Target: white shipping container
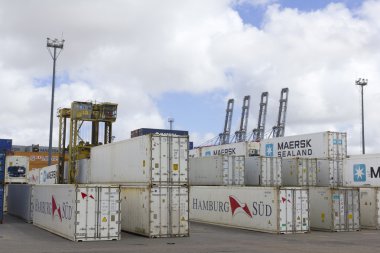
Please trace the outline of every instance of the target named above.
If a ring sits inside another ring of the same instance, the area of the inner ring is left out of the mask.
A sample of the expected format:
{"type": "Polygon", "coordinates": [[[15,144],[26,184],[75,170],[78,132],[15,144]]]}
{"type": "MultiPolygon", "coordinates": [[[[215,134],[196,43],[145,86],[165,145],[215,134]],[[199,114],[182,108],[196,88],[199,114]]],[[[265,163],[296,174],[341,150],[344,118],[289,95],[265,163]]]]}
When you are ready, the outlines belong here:
{"type": "MultiPolygon", "coordinates": [[[[76,173],[76,182],[79,184],[89,184],[91,183],[90,176],[91,171],[90,170],[91,162],[90,164],[90,159],[79,159],[81,160],[77,160],[77,169],[78,169],[76,173]]],[[[64,182],[67,183],[68,181],[68,174],[69,176],[68,167],[68,162],[65,162],[64,165],[64,182]]]]}
{"type": "Polygon", "coordinates": [[[360,208],[361,220],[360,218],[361,226],[362,228],[373,229],[380,229],[380,188],[360,188],[360,208]]]}
{"type": "Polygon", "coordinates": [[[333,231],[356,231],[360,230],[360,220],[359,189],[351,188],[341,188],[319,187],[309,187],[310,197],[310,216],[311,218],[310,223],[311,229],[333,231]]]}
{"type": "Polygon", "coordinates": [[[58,182],[58,177],[57,179],[58,171],[58,165],[52,165],[50,166],[44,167],[40,169],[40,177],[39,184],[57,184],[58,182]]]}
{"type": "Polygon", "coordinates": [[[308,134],[275,138],[261,140],[260,154],[261,156],[272,157],[278,157],[287,158],[296,157],[332,159],[344,159],[347,155],[347,137],[346,133],[334,132],[325,132],[308,134]]]}
{"type": "Polygon", "coordinates": [[[33,185],[29,184],[8,184],[8,214],[10,214],[21,218],[30,224],[33,220],[33,207],[32,203],[33,185]]]}
{"type": "Polygon", "coordinates": [[[307,188],[300,188],[296,187],[290,188],[266,187],[244,187],[222,186],[190,186],[190,220],[200,222],[265,232],[276,233],[304,233],[309,231],[309,201],[307,188]]]}
{"type": "Polygon", "coordinates": [[[29,157],[25,156],[6,156],[5,169],[5,183],[27,183],[28,178],[29,166],[29,157]]]}
{"type": "Polygon", "coordinates": [[[281,174],[282,180],[282,185],[289,186],[316,186],[317,182],[317,159],[309,158],[287,158],[282,160],[281,174]]]}
{"type": "Polygon", "coordinates": [[[371,155],[365,154],[367,155],[352,155],[348,157],[348,158],[344,160],[343,178],[343,182],[344,186],[353,187],[380,187],[380,154],[369,154],[371,155]]]}
{"type": "Polygon", "coordinates": [[[250,186],[281,186],[282,184],[281,168],[282,160],[281,158],[273,157],[261,157],[257,156],[255,157],[250,157],[246,158],[245,171],[245,185],[250,186]]]}
{"type": "Polygon", "coordinates": [[[318,159],[317,162],[317,186],[324,187],[339,187],[343,186],[343,163],[344,159],[318,159]]]}
{"type": "Polygon", "coordinates": [[[244,166],[245,156],[213,156],[209,157],[189,158],[189,185],[244,185],[244,166]]]}
{"type": "Polygon", "coordinates": [[[118,142],[95,147],[91,149],[91,166],[90,179],[91,183],[99,183],[142,184],[188,184],[188,137],[186,136],[149,134],[118,142]]]}
{"type": "Polygon", "coordinates": [[[34,170],[30,170],[28,174],[28,184],[39,184],[40,174],[40,169],[32,169],[34,170]]]}
{"type": "Polygon", "coordinates": [[[121,196],[122,230],[150,237],[178,237],[189,236],[189,217],[188,186],[121,186],[121,196]]]}
{"type": "Polygon", "coordinates": [[[33,191],[32,204],[33,202],[33,223],[37,226],[71,240],[78,241],[120,240],[120,190],[118,186],[104,185],[89,185],[58,184],[54,185],[35,185],[33,191]]]}

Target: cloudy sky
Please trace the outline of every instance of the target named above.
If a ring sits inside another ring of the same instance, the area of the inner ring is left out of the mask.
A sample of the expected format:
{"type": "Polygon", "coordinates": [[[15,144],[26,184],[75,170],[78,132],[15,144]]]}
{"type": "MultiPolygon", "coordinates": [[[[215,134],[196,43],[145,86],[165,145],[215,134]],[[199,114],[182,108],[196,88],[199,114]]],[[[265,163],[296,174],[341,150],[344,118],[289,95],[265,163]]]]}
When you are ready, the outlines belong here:
{"type": "MultiPolygon", "coordinates": [[[[14,144],[27,145],[34,143],[48,145],[52,66],[52,60],[46,47],[46,37],[65,39],[64,49],[58,59],[55,109],[70,106],[71,101],[118,102],[118,118],[113,128],[117,140],[128,139],[131,130],[142,127],[167,128],[169,116],[175,119],[174,128],[190,131],[192,140],[198,145],[217,135],[223,128],[227,98],[235,98],[233,131],[238,130],[243,96],[252,95],[249,119],[249,131],[256,127],[261,92],[269,91],[267,131],[275,124],[281,87],[289,87],[289,96],[286,135],[300,134],[330,130],[348,132],[350,154],[360,153],[360,111],[360,88],[354,84],[359,77],[368,78],[368,85],[365,90],[366,144],[368,153],[380,152],[380,119],[378,112],[380,105],[380,21],[380,1],[328,0],[311,1],[297,0],[138,0],[65,0],[0,0],[0,123],[0,138],[13,138],[14,144]]],[[[54,146],[58,143],[58,125],[55,117],[54,146]]]]}

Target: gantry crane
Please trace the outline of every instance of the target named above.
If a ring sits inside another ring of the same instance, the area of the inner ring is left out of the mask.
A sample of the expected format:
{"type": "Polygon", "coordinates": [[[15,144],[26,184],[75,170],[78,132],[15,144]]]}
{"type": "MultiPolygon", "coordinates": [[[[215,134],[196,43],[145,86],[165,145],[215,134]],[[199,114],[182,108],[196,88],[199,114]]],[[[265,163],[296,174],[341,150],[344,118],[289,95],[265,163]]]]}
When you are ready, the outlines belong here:
{"type": "Polygon", "coordinates": [[[287,88],[283,88],[281,91],[281,95],[279,103],[279,110],[277,122],[277,125],[273,127],[273,137],[283,137],[285,132],[286,116],[287,109],[288,97],[289,89],[287,88]]]}
{"type": "Polygon", "coordinates": [[[258,123],[257,128],[253,129],[252,134],[252,140],[255,141],[259,141],[263,139],[264,139],[265,129],[266,118],[267,112],[267,106],[269,93],[267,92],[263,92],[261,95],[260,106],[259,110],[258,123]]]}
{"type": "Polygon", "coordinates": [[[245,96],[243,100],[242,111],[241,117],[240,126],[239,130],[235,132],[235,134],[234,138],[235,142],[242,142],[246,140],[247,128],[248,123],[248,119],[250,103],[250,96],[248,95],[246,96],[245,96]]]}
{"type": "Polygon", "coordinates": [[[227,103],[226,116],[225,120],[224,129],[223,133],[220,133],[219,136],[219,145],[226,144],[228,144],[230,140],[230,136],[231,126],[233,111],[234,103],[234,99],[229,99],[227,103]]]}
{"type": "Polygon", "coordinates": [[[63,108],[58,110],[59,124],[59,162],[58,179],[59,183],[63,183],[64,164],[66,140],[67,119],[70,119],[70,135],[68,147],[68,161],[69,183],[76,183],[76,174],[78,170],[77,162],[79,159],[88,158],[90,154],[90,148],[99,145],[99,125],[102,121],[104,124],[104,138],[103,143],[106,144],[112,142],[112,123],[115,122],[117,115],[117,104],[111,103],[100,103],[100,104],[89,102],[83,102],[73,101],[70,108],[63,108]],[[87,141],[81,137],[80,132],[82,126],[85,121],[91,122],[91,140],[87,141]]]}

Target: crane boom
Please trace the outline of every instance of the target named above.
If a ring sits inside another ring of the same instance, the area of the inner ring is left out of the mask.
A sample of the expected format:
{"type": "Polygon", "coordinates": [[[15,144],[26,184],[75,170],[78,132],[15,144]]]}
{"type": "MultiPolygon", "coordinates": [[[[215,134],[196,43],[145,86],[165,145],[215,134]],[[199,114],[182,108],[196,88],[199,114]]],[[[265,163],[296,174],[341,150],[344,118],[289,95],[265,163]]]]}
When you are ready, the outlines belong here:
{"type": "Polygon", "coordinates": [[[283,137],[285,132],[286,116],[287,109],[288,97],[289,89],[287,88],[283,88],[281,91],[281,95],[280,100],[278,117],[277,121],[277,125],[273,127],[273,137],[283,137]]]}
{"type": "Polygon", "coordinates": [[[224,132],[219,135],[219,139],[220,145],[224,144],[228,144],[230,139],[230,134],[232,118],[233,113],[234,99],[229,99],[227,103],[226,115],[224,127],[224,132]]]}
{"type": "Polygon", "coordinates": [[[248,119],[250,103],[250,96],[248,95],[246,96],[245,96],[243,100],[242,111],[241,117],[240,126],[239,130],[235,132],[235,142],[242,142],[246,140],[247,128],[248,123],[248,119]]]}
{"type": "Polygon", "coordinates": [[[253,137],[253,141],[259,141],[263,139],[264,139],[265,127],[267,111],[267,106],[269,93],[267,92],[263,92],[261,95],[260,105],[259,112],[258,120],[258,124],[256,129],[253,129],[252,135],[253,137]]]}

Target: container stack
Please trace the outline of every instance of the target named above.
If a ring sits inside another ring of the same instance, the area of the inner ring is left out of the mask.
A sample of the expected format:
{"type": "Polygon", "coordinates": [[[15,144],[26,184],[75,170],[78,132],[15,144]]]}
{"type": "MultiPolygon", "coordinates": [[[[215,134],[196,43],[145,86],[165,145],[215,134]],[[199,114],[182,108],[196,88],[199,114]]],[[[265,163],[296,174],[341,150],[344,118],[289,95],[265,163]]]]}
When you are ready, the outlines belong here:
{"type": "Polygon", "coordinates": [[[251,163],[255,165],[248,169],[246,181],[253,184],[266,185],[271,184],[285,186],[305,186],[309,187],[310,195],[310,225],[312,229],[335,231],[356,231],[360,229],[359,193],[357,189],[351,188],[343,188],[343,163],[347,155],[347,137],[345,133],[331,132],[313,133],[312,134],[284,137],[262,140],[260,153],[263,157],[255,158],[251,163]],[[258,179],[254,175],[259,175],[258,179]]]}
{"type": "Polygon", "coordinates": [[[0,225],[3,221],[3,212],[6,211],[6,200],[5,190],[6,190],[5,184],[6,170],[6,156],[7,152],[11,151],[12,145],[12,140],[10,139],[0,139],[0,225]]]}
{"type": "MultiPolygon", "coordinates": [[[[309,231],[308,193],[307,189],[296,187],[285,187],[281,188],[276,185],[271,185],[256,187],[246,187],[246,160],[253,161],[253,158],[244,156],[217,155],[206,157],[190,158],[190,215],[192,221],[207,223],[252,230],[273,233],[304,233],[309,231]]],[[[251,178],[254,181],[259,181],[257,174],[257,179],[251,178]]]]}
{"type": "Polygon", "coordinates": [[[344,163],[344,172],[343,176],[344,186],[349,187],[357,187],[360,191],[360,203],[361,225],[363,228],[372,229],[380,229],[380,154],[367,154],[363,155],[359,155],[349,156],[344,163]]]}
{"type": "Polygon", "coordinates": [[[121,205],[122,221],[121,226],[122,230],[150,237],[172,237],[189,236],[189,214],[188,209],[189,205],[188,198],[189,191],[188,182],[188,136],[182,136],[170,134],[148,134],[122,141],[95,147],[91,150],[90,173],[83,173],[82,177],[92,183],[115,183],[120,184],[121,192],[121,205]]]}

